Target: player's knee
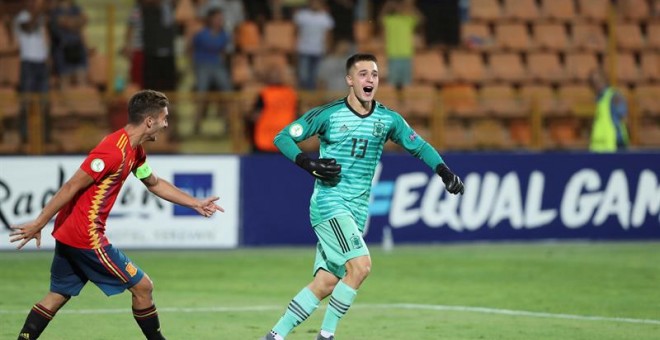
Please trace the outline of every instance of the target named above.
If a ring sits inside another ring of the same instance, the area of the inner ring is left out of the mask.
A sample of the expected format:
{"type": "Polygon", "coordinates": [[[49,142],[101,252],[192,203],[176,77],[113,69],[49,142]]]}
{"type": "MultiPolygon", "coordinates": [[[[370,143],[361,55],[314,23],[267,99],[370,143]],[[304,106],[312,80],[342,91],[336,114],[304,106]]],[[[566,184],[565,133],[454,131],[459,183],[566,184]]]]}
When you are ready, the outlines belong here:
{"type": "Polygon", "coordinates": [[[149,277],[145,275],[141,281],[135,286],[133,291],[135,295],[138,295],[142,297],[146,297],[151,296],[152,292],[153,292],[154,286],[153,282],[149,277]]]}
{"type": "Polygon", "coordinates": [[[365,258],[357,261],[347,268],[350,275],[363,281],[369,274],[371,270],[371,262],[369,258],[365,258]]]}

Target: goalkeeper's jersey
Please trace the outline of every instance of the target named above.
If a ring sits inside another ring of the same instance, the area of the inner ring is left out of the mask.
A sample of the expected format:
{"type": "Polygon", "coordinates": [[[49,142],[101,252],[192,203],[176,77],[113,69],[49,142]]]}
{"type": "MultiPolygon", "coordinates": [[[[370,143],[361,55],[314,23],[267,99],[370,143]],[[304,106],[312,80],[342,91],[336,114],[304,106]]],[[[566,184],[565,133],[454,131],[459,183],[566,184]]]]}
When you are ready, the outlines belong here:
{"type": "Polygon", "coordinates": [[[371,184],[377,165],[382,154],[384,145],[389,138],[433,168],[443,162],[439,154],[409,126],[398,113],[375,101],[369,114],[361,116],[352,110],[344,98],[313,109],[289,125],[276,136],[275,143],[285,156],[294,161],[300,150],[295,144],[317,134],[320,141],[320,158],[334,158],[342,166],[340,178],[330,181],[316,180],[310,204],[311,225],[316,225],[337,216],[344,215],[352,216],[362,232],[367,218],[371,184]]]}

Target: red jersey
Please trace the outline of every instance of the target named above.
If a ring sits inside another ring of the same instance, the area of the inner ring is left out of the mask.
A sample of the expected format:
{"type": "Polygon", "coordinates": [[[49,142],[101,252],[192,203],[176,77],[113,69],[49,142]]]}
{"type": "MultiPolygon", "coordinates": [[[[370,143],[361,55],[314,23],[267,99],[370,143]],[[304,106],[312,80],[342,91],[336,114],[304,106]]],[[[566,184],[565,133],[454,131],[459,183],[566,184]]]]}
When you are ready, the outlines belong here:
{"type": "Polygon", "coordinates": [[[76,248],[89,249],[96,249],[110,244],[105,235],[106,220],[122,186],[129,174],[146,162],[146,155],[142,146],[132,147],[126,131],[122,128],[104,138],[89,154],[82,164],[80,168],[94,179],[94,183],[85,189],[78,192],[69,203],[60,210],[55,221],[53,235],[55,239],[65,244],[76,248]]]}

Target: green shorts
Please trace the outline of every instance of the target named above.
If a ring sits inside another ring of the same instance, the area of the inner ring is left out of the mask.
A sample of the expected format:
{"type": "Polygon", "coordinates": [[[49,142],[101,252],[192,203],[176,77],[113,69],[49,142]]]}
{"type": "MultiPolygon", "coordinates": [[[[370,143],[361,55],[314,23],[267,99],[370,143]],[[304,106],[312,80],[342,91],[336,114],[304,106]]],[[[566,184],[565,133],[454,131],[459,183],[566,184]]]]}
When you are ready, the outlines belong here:
{"type": "Polygon", "coordinates": [[[313,228],[319,240],[317,247],[316,256],[313,275],[316,275],[319,269],[323,269],[333,274],[339,278],[345,277],[345,263],[351,259],[361,256],[369,255],[369,251],[366,245],[357,225],[352,217],[344,215],[333,218],[317,225],[313,228]]]}

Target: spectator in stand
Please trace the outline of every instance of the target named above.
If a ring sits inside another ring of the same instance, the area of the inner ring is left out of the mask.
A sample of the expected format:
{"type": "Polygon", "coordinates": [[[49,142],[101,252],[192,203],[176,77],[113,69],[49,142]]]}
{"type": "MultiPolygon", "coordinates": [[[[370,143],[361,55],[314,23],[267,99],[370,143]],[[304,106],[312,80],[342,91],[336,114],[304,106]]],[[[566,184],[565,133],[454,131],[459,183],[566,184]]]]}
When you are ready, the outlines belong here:
{"type": "MultiPolygon", "coordinates": [[[[329,92],[329,95],[333,96],[338,92],[343,92],[346,90],[345,67],[346,61],[351,54],[351,43],[346,40],[337,40],[331,54],[326,56],[321,63],[319,70],[319,88],[329,92]]],[[[334,98],[328,98],[329,100],[334,98]]]]}
{"type": "MultiPolygon", "coordinates": [[[[219,8],[222,11],[224,19],[224,29],[232,35],[234,33],[237,26],[246,19],[243,1],[239,0],[200,0],[197,5],[197,16],[200,18],[206,18],[209,11],[219,8]]],[[[229,48],[230,51],[233,51],[233,48],[229,48]]]]}
{"type": "Polygon", "coordinates": [[[600,69],[596,69],[591,72],[589,76],[589,81],[596,95],[596,107],[594,120],[591,135],[590,150],[594,152],[614,152],[624,150],[628,147],[629,141],[627,130],[625,124],[625,119],[628,110],[626,101],[623,95],[615,88],[609,84],[606,74],[600,69]]]}
{"type": "Polygon", "coordinates": [[[144,25],[142,15],[142,0],[137,0],[130,13],[125,37],[124,46],[122,49],[122,54],[130,60],[130,83],[138,85],[140,89],[144,88],[144,47],[143,30],[144,25]]]}
{"type": "Polygon", "coordinates": [[[171,0],[143,0],[141,8],[143,24],[144,62],[144,88],[161,91],[173,91],[176,87],[176,72],[174,42],[176,28],[174,18],[174,8],[171,0]]]}
{"type": "Polygon", "coordinates": [[[194,128],[194,133],[199,134],[201,130],[201,124],[203,119],[208,111],[209,101],[206,95],[209,90],[216,88],[221,91],[230,91],[232,88],[225,57],[226,50],[231,40],[229,33],[224,28],[224,18],[222,10],[217,7],[208,11],[205,21],[205,27],[193,37],[190,48],[193,58],[196,82],[196,90],[203,96],[195,119],[194,128]]]}
{"type": "Polygon", "coordinates": [[[334,26],[334,21],[325,9],[323,0],[309,0],[308,7],[301,9],[294,14],[294,22],[298,29],[298,40],[297,44],[298,60],[298,86],[303,89],[308,90],[315,90],[318,71],[318,66],[326,52],[326,46],[329,35],[334,26]]]}
{"type": "Polygon", "coordinates": [[[274,143],[275,136],[286,126],[297,118],[297,111],[298,97],[295,89],[284,82],[283,69],[278,67],[270,67],[267,71],[265,80],[266,85],[261,91],[258,98],[252,113],[246,121],[247,133],[251,137],[254,152],[277,152],[278,150],[274,143]]]}
{"type": "Polygon", "coordinates": [[[44,127],[43,140],[47,143],[51,142],[50,119],[48,112],[47,94],[49,89],[49,74],[48,65],[49,49],[46,36],[46,19],[45,14],[46,8],[43,0],[27,0],[24,9],[18,13],[14,22],[14,31],[19,45],[20,67],[19,91],[22,96],[20,108],[19,119],[21,142],[25,144],[28,140],[28,113],[30,105],[35,98],[27,95],[32,94],[38,94],[39,109],[44,127]]]}
{"type": "Polygon", "coordinates": [[[57,0],[50,14],[51,49],[53,52],[53,59],[56,73],[59,77],[60,85],[65,88],[75,84],[80,85],[86,83],[87,71],[87,52],[82,31],[87,22],[87,18],[81,7],[77,5],[75,1],[71,0],[57,0]]]}
{"type": "MultiPolygon", "coordinates": [[[[354,28],[355,14],[357,2],[356,0],[329,0],[328,4],[330,9],[330,12],[335,24],[332,32],[333,40],[338,41],[342,40],[353,44],[354,40],[354,28]]],[[[341,90],[345,91],[345,85],[341,90]]],[[[345,60],[350,56],[346,56],[345,60]]]]}
{"type": "Polygon", "coordinates": [[[388,60],[388,81],[400,90],[411,83],[412,79],[412,60],[414,53],[414,36],[415,30],[421,22],[422,18],[418,10],[416,9],[414,0],[390,0],[384,4],[381,12],[380,19],[384,29],[386,53],[388,60]]]}

